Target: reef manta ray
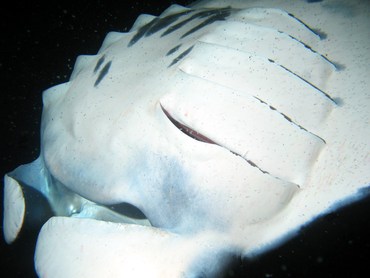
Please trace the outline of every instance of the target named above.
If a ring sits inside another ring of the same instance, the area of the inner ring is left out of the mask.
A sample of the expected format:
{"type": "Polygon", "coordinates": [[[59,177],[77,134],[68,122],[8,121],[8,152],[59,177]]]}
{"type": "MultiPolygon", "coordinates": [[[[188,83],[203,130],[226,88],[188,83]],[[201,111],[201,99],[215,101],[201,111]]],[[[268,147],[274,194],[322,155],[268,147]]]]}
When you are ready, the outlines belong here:
{"type": "Polygon", "coordinates": [[[16,239],[26,217],[33,214],[38,218],[36,196],[43,196],[54,216],[47,220],[39,234],[35,256],[36,271],[40,277],[211,277],[219,275],[232,255],[251,256],[280,244],[303,225],[347,202],[363,196],[370,183],[370,39],[370,1],[293,1],[281,0],[241,1],[201,1],[187,7],[172,5],[159,16],[141,15],[128,33],[109,33],[97,55],[79,56],[69,81],[44,91],[41,131],[41,152],[38,159],[4,175],[4,237],[9,244],[16,239]]]}

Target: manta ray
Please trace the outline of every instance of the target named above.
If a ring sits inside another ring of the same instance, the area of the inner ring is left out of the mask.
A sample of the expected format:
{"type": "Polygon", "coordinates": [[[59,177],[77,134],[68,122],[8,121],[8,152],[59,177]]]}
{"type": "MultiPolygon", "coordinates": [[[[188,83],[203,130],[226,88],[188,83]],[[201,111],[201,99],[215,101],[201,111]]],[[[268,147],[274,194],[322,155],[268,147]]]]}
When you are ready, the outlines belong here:
{"type": "Polygon", "coordinates": [[[159,16],[141,14],[127,33],[110,32],[96,55],[83,55],[78,57],[69,81],[44,91],[41,127],[41,149],[39,157],[31,163],[20,166],[4,176],[4,204],[3,233],[7,243],[15,242],[27,219],[40,219],[41,215],[47,215],[38,236],[35,254],[35,270],[40,277],[216,277],[221,275],[232,258],[253,256],[281,245],[301,228],[323,215],[364,196],[370,185],[370,34],[370,2],[358,0],[291,1],[285,0],[216,0],[196,2],[188,6],[172,5],[159,16]]]}

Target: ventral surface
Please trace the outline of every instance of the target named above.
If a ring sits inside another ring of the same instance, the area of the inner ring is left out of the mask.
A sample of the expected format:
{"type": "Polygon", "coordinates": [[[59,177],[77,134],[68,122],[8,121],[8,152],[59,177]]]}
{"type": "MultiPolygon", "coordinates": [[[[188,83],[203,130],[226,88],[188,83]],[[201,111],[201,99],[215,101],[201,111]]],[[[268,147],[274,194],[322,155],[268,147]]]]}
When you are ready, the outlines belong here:
{"type": "Polygon", "coordinates": [[[27,219],[40,219],[40,211],[47,215],[37,240],[35,266],[39,277],[209,277],[220,276],[231,259],[236,256],[247,257],[263,252],[284,241],[303,225],[349,201],[362,196],[370,183],[370,95],[368,74],[370,70],[370,37],[368,33],[370,5],[365,1],[278,1],[199,1],[187,7],[172,5],[159,16],[140,15],[128,33],[109,32],[96,55],[83,55],[78,57],[69,81],[44,91],[41,130],[41,150],[39,158],[29,164],[22,165],[4,176],[4,238],[11,244],[17,237],[27,219]]]}

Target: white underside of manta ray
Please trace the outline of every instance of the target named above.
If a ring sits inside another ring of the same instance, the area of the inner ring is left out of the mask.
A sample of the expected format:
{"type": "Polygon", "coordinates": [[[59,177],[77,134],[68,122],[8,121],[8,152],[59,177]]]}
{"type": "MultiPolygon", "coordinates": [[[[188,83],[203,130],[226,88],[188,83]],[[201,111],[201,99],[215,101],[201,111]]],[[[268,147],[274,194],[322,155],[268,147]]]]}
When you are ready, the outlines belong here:
{"type": "Polygon", "coordinates": [[[42,227],[37,242],[35,260],[37,274],[41,277],[211,277],[219,275],[232,256],[251,256],[281,243],[303,225],[345,203],[365,195],[363,189],[370,185],[370,17],[370,3],[366,1],[291,1],[281,0],[241,1],[200,1],[188,7],[173,5],[159,16],[141,15],[128,33],[109,33],[97,55],[79,56],[69,82],[51,88],[43,93],[43,105],[40,157],[32,163],[20,166],[4,177],[4,237],[9,244],[16,239],[25,219],[37,211],[34,196],[43,196],[53,215],[42,227]]]}

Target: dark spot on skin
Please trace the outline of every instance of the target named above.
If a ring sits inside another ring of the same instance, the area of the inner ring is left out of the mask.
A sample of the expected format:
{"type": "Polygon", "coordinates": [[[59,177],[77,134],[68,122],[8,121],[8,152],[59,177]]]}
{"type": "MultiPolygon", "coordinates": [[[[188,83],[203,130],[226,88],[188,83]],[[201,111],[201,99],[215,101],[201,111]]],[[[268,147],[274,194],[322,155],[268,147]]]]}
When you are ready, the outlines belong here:
{"type": "Polygon", "coordinates": [[[94,72],[94,74],[98,71],[100,67],[103,63],[105,59],[105,55],[104,55],[98,60],[93,72],[94,72]]]}
{"type": "Polygon", "coordinates": [[[165,36],[179,29],[185,25],[189,22],[190,22],[195,18],[196,18],[194,14],[193,16],[183,21],[168,28],[167,29],[166,31],[161,34],[161,37],[165,36]]]}
{"type": "Polygon", "coordinates": [[[181,38],[183,38],[213,23],[217,21],[222,21],[226,19],[230,14],[231,10],[230,8],[226,8],[228,9],[217,10],[217,12],[203,22],[193,28],[181,36],[181,38]]]}
{"type": "Polygon", "coordinates": [[[133,37],[128,44],[128,47],[130,47],[136,43],[143,37],[144,37],[146,32],[154,25],[155,25],[158,20],[159,22],[159,18],[155,18],[147,24],[139,28],[136,33],[133,37]]]}
{"type": "Polygon", "coordinates": [[[319,36],[321,40],[323,40],[327,38],[327,34],[324,32],[318,29],[311,29],[315,34],[319,36]]]}
{"type": "Polygon", "coordinates": [[[181,45],[182,44],[178,45],[167,52],[166,56],[168,56],[172,54],[178,50],[181,46],[181,45]]]}
{"type": "Polygon", "coordinates": [[[170,67],[177,63],[186,56],[190,53],[194,46],[192,46],[190,47],[179,55],[179,56],[176,57],[168,67],[170,67]]]}
{"type": "Polygon", "coordinates": [[[336,97],[335,96],[334,100],[338,106],[343,106],[344,102],[342,98],[336,97]]]}
{"type": "Polygon", "coordinates": [[[312,48],[312,47],[301,41],[294,37],[290,35],[288,35],[290,38],[298,42],[304,46],[306,48],[312,52],[316,54],[321,56],[326,61],[334,66],[336,70],[341,70],[345,68],[344,66],[338,63],[336,63],[332,61],[325,56],[319,53],[313,49],[312,48]]]}
{"type": "Polygon", "coordinates": [[[149,36],[167,27],[174,22],[180,18],[180,17],[190,13],[192,11],[190,10],[188,11],[187,11],[171,15],[161,18],[157,21],[146,31],[145,36],[149,36]]]}
{"type": "Polygon", "coordinates": [[[103,68],[100,72],[99,75],[94,84],[94,87],[98,86],[99,84],[107,74],[109,71],[112,61],[109,61],[103,68]]]}
{"type": "MultiPolygon", "coordinates": [[[[230,14],[231,8],[227,7],[227,8],[218,9],[214,9],[202,11],[195,14],[179,23],[169,27],[161,36],[162,37],[167,35],[179,29],[195,19],[204,18],[211,16],[218,17],[222,16],[224,13],[223,20],[224,19],[230,14]]],[[[223,19],[218,19],[218,20],[222,20],[223,19]]]]}
{"type": "Polygon", "coordinates": [[[288,13],[288,15],[305,26],[306,28],[316,35],[322,40],[327,38],[327,35],[323,32],[317,29],[312,28],[305,23],[301,20],[292,14],[290,13],[288,13]]]}
{"type": "MultiPolygon", "coordinates": [[[[337,71],[340,71],[345,69],[345,66],[344,65],[337,62],[335,62],[331,61],[332,65],[333,64],[337,71]]],[[[325,57],[324,55],[323,57],[325,57]]]]}
{"type": "Polygon", "coordinates": [[[142,38],[145,36],[149,36],[165,28],[174,22],[180,17],[189,13],[193,11],[190,10],[179,13],[167,16],[163,18],[159,18],[159,17],[155,18],[147,24],[139,28],[136,33],[130,41],[128,45],[128,47],[130,47],[136,43],[142,38]]]}

